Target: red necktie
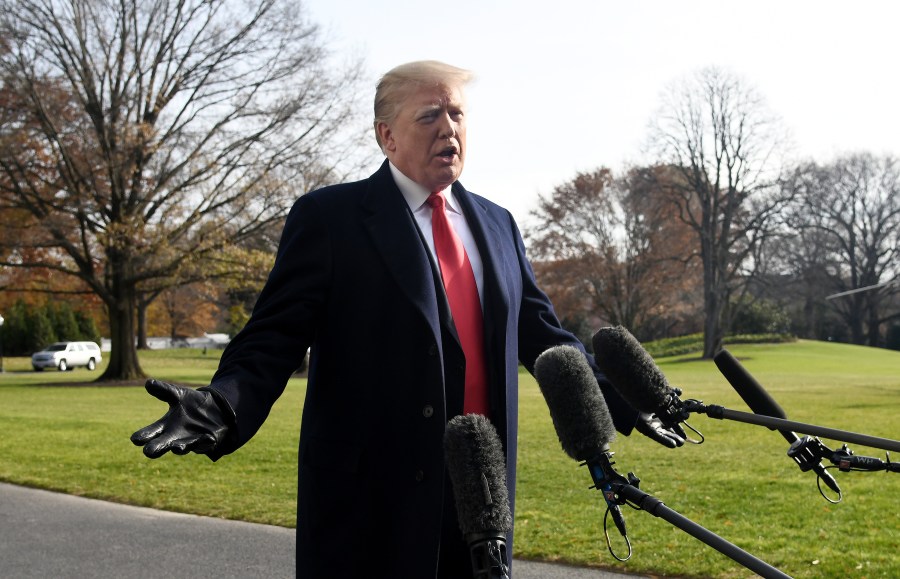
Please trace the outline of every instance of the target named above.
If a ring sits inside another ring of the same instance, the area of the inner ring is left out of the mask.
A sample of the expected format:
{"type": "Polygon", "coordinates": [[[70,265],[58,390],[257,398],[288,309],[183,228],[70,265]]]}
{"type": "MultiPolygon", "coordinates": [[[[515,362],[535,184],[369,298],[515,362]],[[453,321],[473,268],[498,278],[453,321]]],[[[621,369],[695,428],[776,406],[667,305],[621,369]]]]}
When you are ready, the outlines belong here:
{"type": "Polygon", "coordinates": [[[432,226],[435,249],[452,316],[466,360],[464,406],[464,413],[477,413],[489,417],[488,384],[483,329],[483,317],[479,295],[473,271],[462,242],[452,227],[445,213],[445,200],[439,191],[431,194],[427,201],[432,208],[432,226]]]}

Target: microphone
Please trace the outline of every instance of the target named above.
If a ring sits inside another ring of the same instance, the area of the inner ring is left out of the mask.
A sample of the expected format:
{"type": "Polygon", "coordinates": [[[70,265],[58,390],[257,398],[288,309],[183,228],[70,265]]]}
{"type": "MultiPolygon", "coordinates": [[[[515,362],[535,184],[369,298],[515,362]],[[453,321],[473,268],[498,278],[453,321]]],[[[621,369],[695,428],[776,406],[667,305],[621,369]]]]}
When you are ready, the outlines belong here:
{"type": "MultiPolygon", "coordinates": [[[[780,406],[737,360],[731,353],[723,349],[714,356],[714,361],[722,374],[754,413],[775,418],[786,419],[786,414],[780,406]]],[[[797,442],[801,439],[792,431],[788,430],[778,430],[791,446],[788,455],[795,461],[803,472],[813,470],[823,482],[840,497],[842,493],[837,482],[822,464],[818,456],[807,448],[803,451],[803,447],[797,442]]]]}
{"type": "MultiPolygon", "coordinates": [[[[640,480],[630,472],[627,479],[613,470],[609,445],[615,438],[615,428],[599,386],[583,352],[571,346],[561,345],[546,350],[535,360],[534,375],[546,400],[554,426],[564,451],[575,460],[582,461],[588,466],[596,488],[602,491],[608,507],[607,514],[611,514],[628,547],[628,556],[623,558],[614,553],[607,532],[606,537],[610,553],[617,559],[624,562],[630,558],[632,551],[619,505],[627,503],[639,510],[644,510],[673,524],[762,576],[767,578],[790,579],[787,575],[667,507],[662,501],[639,489],[640,480]]],[[[661,392],[667,396],[672,394],[658,384],[647,392],[661,392]]]]}
{"type": "Polygon", "coordinates": [[[622,536],[627,538],[626,527],[612,483],[629,485],[629,481],[614,471],[610,459],[614,453],[609,451],[609,444],[615,440],[616,434],[613,421],[596,379],[583,353],[573,346],[561,345],[546,350],[535,361],[534,374],[549,409],[552,421],[564,452],[574,459],[588,465],[596,487],[603,492],[610,513],[622,536]]]}
{"type": "Polygon", "coordinates": [[[494,427],[486,417],[476,414],[453,417],[447,424],[444,439],[445,458],[453,489],[460,528],[469,547],[474,579],[509,579],[509,571],[506,535],[513,528],[506,480],[505,457],[500,439],[494,427]]]}
{"type": "Polygon", "coordinates": [[[667,428],[680,428],[679,424],[687,419],[688,415],[679,396],[683,393],[679,389],[670,387],[666,378],[649,354],[627,329],[621,326],[600,328],[592,338],[595,362],[600,369],[608,378],[618,393],[634,408],[644,413],[655,414],[667,428]]]}

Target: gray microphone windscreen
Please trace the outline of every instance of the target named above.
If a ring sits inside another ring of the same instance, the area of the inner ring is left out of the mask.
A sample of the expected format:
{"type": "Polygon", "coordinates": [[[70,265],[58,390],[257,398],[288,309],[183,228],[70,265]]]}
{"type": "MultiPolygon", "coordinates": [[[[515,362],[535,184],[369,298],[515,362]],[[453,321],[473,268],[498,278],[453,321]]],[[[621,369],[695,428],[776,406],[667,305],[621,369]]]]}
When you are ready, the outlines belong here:
{"type": "Polygon", "coordinates": [[[453,489],[460,527],[464,536],[499,531],[505,533],[511,530],[512,522],[506,478],[506,464],[501,442],[495,428],[485,416],[475,414],[453,417],[447,424],[444,439],[445,457],[453,489]]]}
{"type": "Polygon", "coordinates": [[[564,451],[575,460],[586,461],[594,458],[616,438],[615,426],[594,374],[583,352],[572,346],[562,345],[550,348],[540,355],[535,362],[535,377],[550,410],[551,418],[564,451]]]}
{"type": "Polygon", "coordinates": [[[646,413],[653,413],[667,406],[674,391],[669,385],[666,378],[648,353],[632,334],[622,326],[600,328],[592,338],[595,362],[617,391],[633,408],[646,413]]]}

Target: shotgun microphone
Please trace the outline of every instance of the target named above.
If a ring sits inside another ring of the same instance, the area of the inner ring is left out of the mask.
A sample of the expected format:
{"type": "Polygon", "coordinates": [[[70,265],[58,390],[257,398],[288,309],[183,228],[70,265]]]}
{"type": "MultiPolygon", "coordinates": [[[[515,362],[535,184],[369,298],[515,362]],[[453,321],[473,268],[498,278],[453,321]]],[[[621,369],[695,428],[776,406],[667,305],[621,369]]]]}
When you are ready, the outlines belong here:
{"type": "MultiPolygon", "coordinates": [[[[722,374],[754,413],[781,419],[787,419],[786,413],[780,406],[769,394],[750,374],[731,353],[724,349],[714,355],[714,361],[722,374]]],[[[800,438],[791,430],[778,430],[791,446],[788,454],[803,471],[813,470],[826,485],[839,496],[838,501],[832,501],[822,492],[826,499],[832,502],[840,502],[841,492],[839,485],[832,475],[827,471],[816,454],[808,451],[808,446],[805,453],[799,442],[800,438]]]]}
{"type": "Polygon", "coordinates": [[[475,413],[452,418],[447,425],[444,438],[445,457],[453,489],[460,528],[469,547],[474,579],[509,579],[509,567],[506,537],[512,528],[512,519],[506,482],[505,457],[500,439],[494,427],[486,417],[475,413]]]}
{"type": "MultiPolygon", "coordinates": [[[[587,465],[597,489],[602,491],[608,507],[607,512],[611,515],[616,526],[628,545],[630,558],[631,547],[627,537],[627,531],[613,483],[628,485],[630,481],[613,470],[609,445],[616,437],[614,424],[596,379],[583,353],[573,346],[562,345],[549,348],[535,360],[534,374],[549,409],[552,421],[563,449],[570,457],[587,465]]],[[[610,545],[610,551],[617,559],[623,560],[613,553],[610,545]]]]}
{"type": "Polygon", "coordinates": [[[666,427],[672,429],[683,438],[686,438],[680,424],[687,419],[688,414],[680,397],[682,393],[680,389],[670,387],[665,376],[649,354],[627,329],[621,326],[600,328],[593,336],[592,343],[594,350],[595,363],[608,378],[618,393],[634,408],[644,413],[655,414],[666,427]]]}
{"type": "Polygon", "coordinates": [[[583,461],[588,466],[596,488],[602,491],[608,507],[607,514],[611,514],[628,547],[628,556],[623,558],[614,554],[607,532],[606,537],[610,553],[620,561],[627,561],[632,552],[619,506],[626,503],[640,510],[644,510],[673,524],[766,578],[789,579],[787,575],[707,530],[665,506],[663,502],[639,489],[639,479],[630,472],[627,479],[613,470],[609,445],[615,438],[615,430],[605,400],[584,354],[574,347],[562,345],[550,348],[540,355],[535,362],[534,375],[549,407],[551,417],[564,451],[576,460],[583,461]]]}

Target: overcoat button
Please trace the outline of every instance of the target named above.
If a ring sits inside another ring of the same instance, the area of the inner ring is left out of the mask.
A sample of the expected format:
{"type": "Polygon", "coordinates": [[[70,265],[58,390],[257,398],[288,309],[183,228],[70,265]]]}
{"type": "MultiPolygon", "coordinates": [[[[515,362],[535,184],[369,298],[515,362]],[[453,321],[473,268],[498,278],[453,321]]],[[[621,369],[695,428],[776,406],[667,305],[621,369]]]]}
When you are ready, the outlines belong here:
{"type": "Polygon", "coordinates": [[[428,418],[432,417],[434,413],[434,409],[431,405],[427,405],[423,407],[422,413],[424,417],[428,418]]]}
{"type": "Polygon", "coordinates": [[[437,355],[438,350],[437,349],[437,345],[433,343],[429,348],[428,353],[428,355],[433,357],[437,355]]]}
{"type": "Polygon", "coordinates": [[[424,472],[421,470],[417,470],[415,474],[415,478],[416,482],[422,482],[424,479],[424,472]]]}

